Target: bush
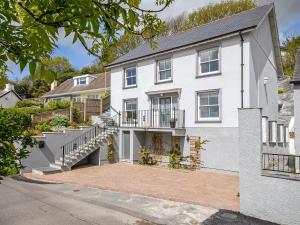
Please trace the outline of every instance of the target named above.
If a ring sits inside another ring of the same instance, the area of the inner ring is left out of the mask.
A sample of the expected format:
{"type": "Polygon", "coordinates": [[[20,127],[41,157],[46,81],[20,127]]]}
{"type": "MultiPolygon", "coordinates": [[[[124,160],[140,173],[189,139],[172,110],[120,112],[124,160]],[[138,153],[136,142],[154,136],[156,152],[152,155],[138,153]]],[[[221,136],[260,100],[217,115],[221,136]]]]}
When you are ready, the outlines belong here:
{"type": "Polygon", "coordinates": [[[282,87],[281,87],[279,88],[278,89],[278,94],[283,94],[285,91],[286,90],[282,87]]]}
{"type": "Polygon", "coordinates": [[[141,147],[140,151],[140,155],[139,164],[144,165],[155,165],[157,162],[152,155],[150,151],[143,147],[141,147]]]}
{"type": "Polygon", "coordinates": [[[179,168],[180,164],[181,154],[180,149],[178,145],[176,145],[174,149],[172,149],[169,153],[169,163],[168,167],[174,169],[179,168]]]}
{"type": "Polygon", "coordinates": [[[106,91],[102,93],[101,98],[103,99],[109,96],[110,96],[110,91],[106,91]]]}
{"type": "Polygon", "coordinates": [[[41,107],[43,106],[43,103],[41,102],[29,100],[22,100],[24,101],[20,101],[16,103],[16,108],[30,107],[34,106],[41,107]]]}
{"type": "Polygon", "coordinates": [[[50,125],[49,121],[43,121],[45,122],[41,122],[35,125],[35,129],[39,131],[40,132],[48,132],[52,131],[51,125],[50,125]]]}
{"type": "Polygon", "coordinates": [[[114,163],[114,157],[115,151],[113,143],[113,136],[111,133],[109,136],[108,145],[108,149],[107,158],[109,163],[114,163]]]}
{"type": "Polygon", "coordinates": [[[63,115],[58,115],[52,119],[50,123],[51,126],[59,126],[68,127],[69,123],[69,121],[68,117],[67,117],[63,115]]]}
{"type": "Polygon", "coordinates": [[[78,123],[80,123],[81,117],[81,113],[80,113],[78,108],[77,107],[73,107],[72,110],[73,122],[78,123]]]}
{"type": "Polygon", "coordinates": [[[70,106],[70,102],[68,101],[60,100],[56,100],[58,101],[50,101],[48,104],[48,108],[53,109],[53,110],[56,109],[62,109],[66,108],[70,106]]]}

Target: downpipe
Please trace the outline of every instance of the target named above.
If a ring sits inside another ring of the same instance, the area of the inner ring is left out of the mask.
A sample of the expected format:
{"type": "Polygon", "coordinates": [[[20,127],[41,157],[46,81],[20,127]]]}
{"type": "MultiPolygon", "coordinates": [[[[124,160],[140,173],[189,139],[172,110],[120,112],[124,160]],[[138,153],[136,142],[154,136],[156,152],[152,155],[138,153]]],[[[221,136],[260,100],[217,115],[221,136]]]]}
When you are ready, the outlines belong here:
{"type": "Polygon", "coordinates": [[[239,33],[241,45],[241,108],[244,108],[244,39],[242,35],[242,34],[241,30],[239,33]]]}

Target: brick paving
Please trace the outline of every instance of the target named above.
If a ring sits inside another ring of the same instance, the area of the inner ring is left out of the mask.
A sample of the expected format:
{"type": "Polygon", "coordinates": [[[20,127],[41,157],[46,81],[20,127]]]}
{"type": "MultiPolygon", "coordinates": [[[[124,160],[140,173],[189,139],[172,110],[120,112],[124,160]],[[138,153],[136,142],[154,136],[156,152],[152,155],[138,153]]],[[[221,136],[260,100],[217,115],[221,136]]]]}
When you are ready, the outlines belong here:
{"type": "Polygon", "coordinates": [[[82,167],[66,172],[56,174],[44,175],[39,175],[28,173],[24,175],[29,178],[45,180],[54,182],[78,184],[86,186],[133,194],[138,194],[153,197],[176,201],[197,204],[204,206],[220,209],[226,209],[235,211],[239,211],[239,199],[238,195],[239,189],[239,180],[238,176],[204,171],[174,170],[155,166],[151,167],[149,166],[133,165],[122,163],[118,163],[109,165],[82,167]]]}

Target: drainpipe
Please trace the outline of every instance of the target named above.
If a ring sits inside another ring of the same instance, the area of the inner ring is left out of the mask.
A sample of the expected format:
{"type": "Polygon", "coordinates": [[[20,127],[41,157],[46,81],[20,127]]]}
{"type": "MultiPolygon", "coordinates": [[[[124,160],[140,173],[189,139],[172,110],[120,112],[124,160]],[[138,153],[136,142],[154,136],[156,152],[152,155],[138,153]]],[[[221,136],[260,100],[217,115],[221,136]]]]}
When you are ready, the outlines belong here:
{"type": "Polygon", "coordinates": [[[243,59],[244,53],[244,48],[243,43],[244,45],[244,39],[242,35],[241,31],[239,32],[241,44],[241,108],[244,108],[244,83],[243,85],[244,81],[244,57],[243,59]]]}

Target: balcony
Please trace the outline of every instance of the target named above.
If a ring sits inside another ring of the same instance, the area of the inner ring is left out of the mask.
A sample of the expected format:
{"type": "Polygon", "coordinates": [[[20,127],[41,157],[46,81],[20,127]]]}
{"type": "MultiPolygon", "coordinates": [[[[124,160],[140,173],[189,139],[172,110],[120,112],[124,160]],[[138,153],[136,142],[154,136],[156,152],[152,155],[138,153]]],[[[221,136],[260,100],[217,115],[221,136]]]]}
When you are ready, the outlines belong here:
{"type": "Polygon", "coordinates": [[[180,110],[173,108],[175,109],[170,109],[158,110],[154,109],[150,110],[140,110],[122,111],[121,114],[121,127],[126,127],[149,128],[184,128],[185,126],[185,112],[184,110],[180,110]]]}

